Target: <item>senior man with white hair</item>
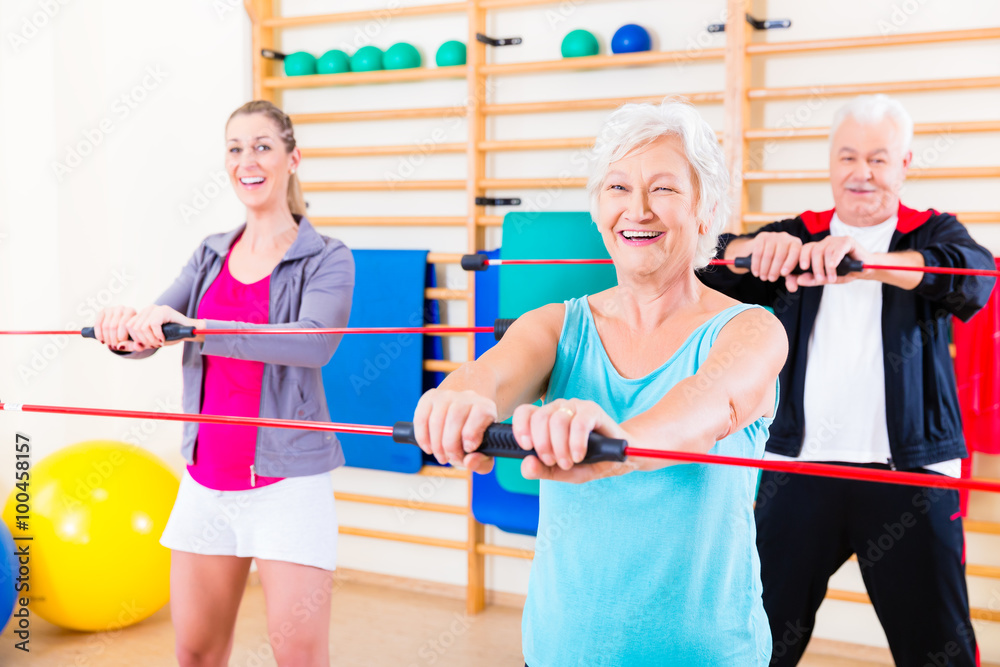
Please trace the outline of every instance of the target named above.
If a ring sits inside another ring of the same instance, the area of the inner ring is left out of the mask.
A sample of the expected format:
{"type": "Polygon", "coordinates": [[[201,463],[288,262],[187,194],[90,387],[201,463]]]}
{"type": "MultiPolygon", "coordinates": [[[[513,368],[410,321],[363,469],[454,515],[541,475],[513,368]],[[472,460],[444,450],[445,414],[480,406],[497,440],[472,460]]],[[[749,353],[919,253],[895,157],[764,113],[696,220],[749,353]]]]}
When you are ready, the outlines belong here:
{"type": "MultiPolygon", "coordinates": [[[[750,271],[721,268],[700,273],[703,282],[739,300],[772,307],[789,335],[789,355],[780,376],[783,393],[767,446],[767,458],[819,461],[957,476],[966,453],[948,343],[951,315],[968,320],[986,303],[995,281],[991,278],[870,270],[838,277],[836,267],[846,256],[869,264],[993,269],[991,253],[973,241],[956,216],[931,210],[919,212],[902,205],[899,193],[911,161],[912,120],[903,107],[886,95],[860,96],[836,112],[830,135],[830,177],[835,209],[773,223],[747,236],[722,235],[719,242],[726,258],[753,255],[750,271]],[[793,276],[796,265],[806,273],[793,276]]],[[[830,578],[853,553],[857,555],[864,581],[897,665],[976,665],[977,655],[964,572],[964,539],[957,492],[764,472],[755,509],[765,606],[773,636],[772,665],[796,665],[805,649],[830,578]]]]}

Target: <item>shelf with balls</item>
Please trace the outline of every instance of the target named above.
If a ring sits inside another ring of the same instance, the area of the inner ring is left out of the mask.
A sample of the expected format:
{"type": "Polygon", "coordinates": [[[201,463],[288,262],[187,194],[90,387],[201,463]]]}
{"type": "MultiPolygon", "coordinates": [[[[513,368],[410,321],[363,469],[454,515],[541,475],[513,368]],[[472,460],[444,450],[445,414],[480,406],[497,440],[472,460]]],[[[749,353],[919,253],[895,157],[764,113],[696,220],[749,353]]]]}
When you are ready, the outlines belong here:
{"type": "Polygon", "coordinates": [[[437,79],[465,79],[466,45],[458,40],[448,40],[439,47],[435,56],[436,68],[423,68],[423,58],[419,50],[411,44],[404,42],[396,43],[384,51],[377,46],[369,45],[359,48],[353,55],[338,49],[331,49],[318,58],[305,50],[286,54],[268,49],[262,50],[261,55],[266,58],[283,61],[285,77],[273,76],[264,78],[263,85],[268,88],[277,89],[303,88],[415,81],[437,79]]]}

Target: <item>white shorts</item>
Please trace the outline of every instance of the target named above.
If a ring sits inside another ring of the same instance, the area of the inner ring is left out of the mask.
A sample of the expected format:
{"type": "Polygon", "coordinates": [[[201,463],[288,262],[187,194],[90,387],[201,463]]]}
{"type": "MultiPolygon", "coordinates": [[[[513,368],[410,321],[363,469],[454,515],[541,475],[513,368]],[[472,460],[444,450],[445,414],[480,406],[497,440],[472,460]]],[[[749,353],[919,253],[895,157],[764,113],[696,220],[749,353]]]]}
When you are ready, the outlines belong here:
{"type": "Polygon", "coordinates": [[[264,487],[242,491],[220,491],[201,486],[185,469],[174,506],[159,543],[170,549],[207,555],[227,555],[297,563],[332,571],[336,569],[336,552],[338,528],[331,477],[329,473],[300,477],[287,478],[264,487]]]}

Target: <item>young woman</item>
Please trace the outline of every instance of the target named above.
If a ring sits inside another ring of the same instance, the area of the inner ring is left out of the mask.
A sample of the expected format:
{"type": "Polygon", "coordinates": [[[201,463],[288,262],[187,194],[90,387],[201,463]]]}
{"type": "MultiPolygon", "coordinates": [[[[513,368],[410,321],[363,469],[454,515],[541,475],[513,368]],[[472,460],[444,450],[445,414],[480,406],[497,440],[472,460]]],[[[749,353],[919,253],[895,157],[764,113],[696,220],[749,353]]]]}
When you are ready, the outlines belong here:
{"type": "MultiPolygon", "coordinates": [[[[337,437],[321,432],[187,423],[182,448],[187,464],[177,500],[160,542],[172,550],[171,607],[180,665],[228,665],[237,611],[252,560],[256,561],[266,601],[270,642],[279,665],[328,666],[330,602],[338,530],[329,471],[345,463],[337,437]]],[[[319,235],[307,219],[296,172],[301,157],[288,115],[267,101],[253,101],[234,111],[226,126],[226,168],[233,188],[246,209],[246,223],[233,231],[206,237],[174,283],[153,304],[139,311],[122,306],[105,309],[94,324],[97,338],[128,358],[145,358],[166,344],[161,325],[172,322],[199,328],[346,327],[353,293],[354,263],[344,243],[319,235]]],[[[212,335],[185,341],[183,355],[183,404],[185,412],[194,413],[329,421],[320,369],[331,359],[340,337],[305,334],[301,335],[212,335]]]]}

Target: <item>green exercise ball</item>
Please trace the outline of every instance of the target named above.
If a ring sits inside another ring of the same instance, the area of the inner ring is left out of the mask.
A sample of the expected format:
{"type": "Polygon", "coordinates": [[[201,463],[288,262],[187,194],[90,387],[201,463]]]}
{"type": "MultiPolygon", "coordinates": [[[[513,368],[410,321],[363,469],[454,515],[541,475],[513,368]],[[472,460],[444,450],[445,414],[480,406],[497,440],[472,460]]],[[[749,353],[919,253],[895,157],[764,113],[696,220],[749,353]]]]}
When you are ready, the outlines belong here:
{"type": "Polygon", "coordinates": [[[572,31],[566,35],[561,44],[561,53],[564,58],[592,56],[599,54],[599,45],[596,37],[588,31],[580,29],[572,31]]]}
{"type": "Polygon", "coordinates": [[[336,74],[350,71],[350,57],[343,51],[335,49],[326,52],[318,59],[316,67],[319,74],[336,74]]]}
{"type": "Polygon", "coordinates": [[[350,58],[350,67],[351,71],[358,72],[374,71],[383,69],[383,52],[377,47],[369,45],[361,48],[350,58]]]}
{"type": "Polygon", "coordinates": [[[444,67],[461,65],[465,65],[467,61],[467,54],[465,44],[459,41],[451,40],[442,44],[437,51],[435,59],[437,67],[444,67]]]}
{"type": "Polygon", "coordinates": [[[383,60],[385,69],[390,70],[417,68],[421,66],[422,60],[420,53],[414,46],[408,43],[402,42],[393,45],[386,50],[383,60]]]}
{"type": "Polygon", "coordinates": [[[307,52],[300,51],[287,55],[284,59],[284,70],[287,76],[299,76],[317,74],[317,60],[313,55],[307,52]]]}

